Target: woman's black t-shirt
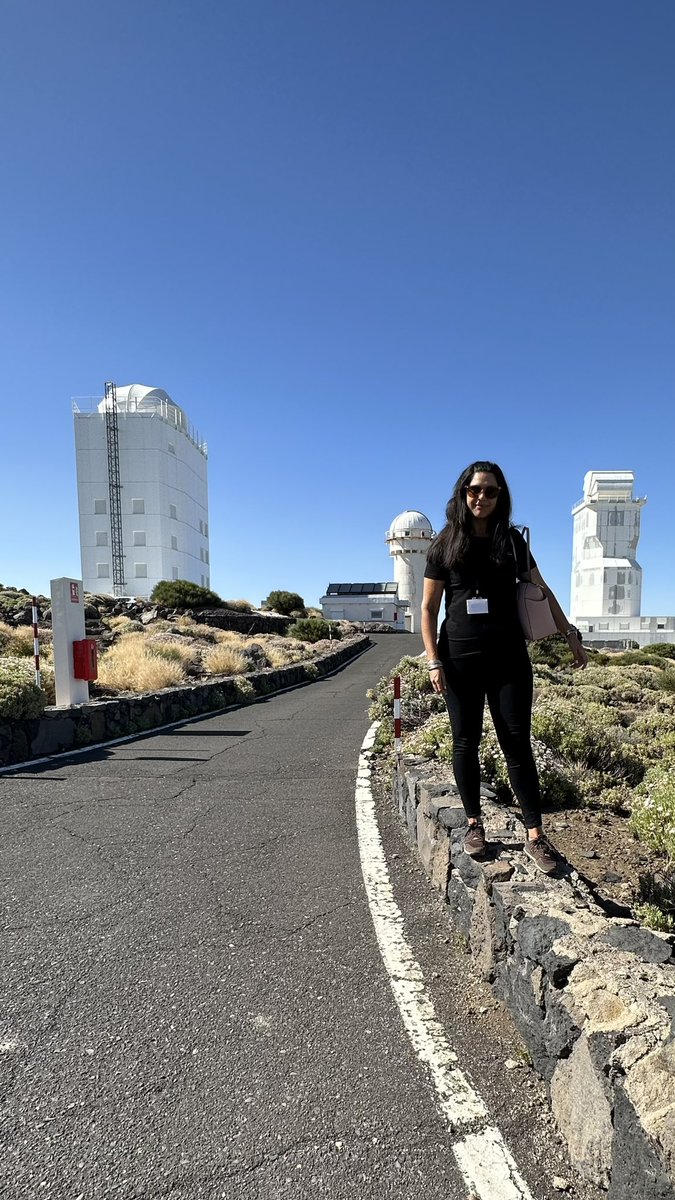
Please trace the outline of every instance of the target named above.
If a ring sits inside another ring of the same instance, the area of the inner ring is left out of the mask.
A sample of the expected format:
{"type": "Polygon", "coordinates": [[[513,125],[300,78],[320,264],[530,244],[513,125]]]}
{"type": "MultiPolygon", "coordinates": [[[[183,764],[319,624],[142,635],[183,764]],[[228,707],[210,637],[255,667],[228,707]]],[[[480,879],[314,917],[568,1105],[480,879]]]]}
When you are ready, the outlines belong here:
{"type": "Polygon", "coordinates": [[[445,616],[438,643],[439,655],[464,653],[480,649],[502,639],[524,641],[517,610],[517,580],[530,569],[537,567],[534,558],[528,559],[525,539],[517,529],[511,529],[514,552],[501,565],[491,560],[493,537],[471,537],[469,550],[463,561],[450,569],[434,560],[433,548],[426,564],[425,577],[443,582],[445,586],[445,616]],[[488,613],[468,614],[466,602],[478,596],[488,600],[488,613]]]}

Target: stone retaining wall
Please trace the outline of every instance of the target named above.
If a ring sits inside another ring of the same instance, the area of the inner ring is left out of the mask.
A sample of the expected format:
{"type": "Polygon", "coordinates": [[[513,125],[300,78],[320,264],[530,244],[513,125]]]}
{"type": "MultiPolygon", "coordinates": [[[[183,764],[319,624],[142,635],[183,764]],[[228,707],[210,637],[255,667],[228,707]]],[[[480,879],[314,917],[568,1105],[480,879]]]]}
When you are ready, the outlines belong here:
{"type": "Polygon", "coordinates": [[[675,977],[673,936],[654,933],[630,919],[609,917],[576,871],[566,866],[553,878],[539,874],[523,852],[523,825],[484,788],[483,811],[490,852],[481,863],[463,853],[466,819],[454,782],[433,782],[423,760],[406,757],[394,774],[394,801],[417,846],[426,871],[451,908],[454,919],[482,975],[511,1012],[536,1070],[548,1082],[553,1113],[575,1166],[583,1176],[607,1192],[609,1200],[675,1200],[675,977]]]}
{"type": "Polygon", "coordinates": [[[47,708],[39,719],[0,722],[0,766],[7,765],[151,730],[157,727],[237,704],[244,704],[291,686],[314,681],[355,657],[371,644],[369,637],[360,637],[310,661],[276,669],[270,668],[240,676],[223,677],[194,685],[171,688],[138,696],[95,701],[80,706],[47,708]]]}
{"type": "Polygon", "coordinates": [[[239,632],[246,635],[271,634],[285,635],[291,625],[295,623],[293,618],[281,615],[258,612],[245,613],[227,609],[206,609],[204,610],[192,610],[189,615],[196,622],[205,624],[222,629],[239,632]]]}

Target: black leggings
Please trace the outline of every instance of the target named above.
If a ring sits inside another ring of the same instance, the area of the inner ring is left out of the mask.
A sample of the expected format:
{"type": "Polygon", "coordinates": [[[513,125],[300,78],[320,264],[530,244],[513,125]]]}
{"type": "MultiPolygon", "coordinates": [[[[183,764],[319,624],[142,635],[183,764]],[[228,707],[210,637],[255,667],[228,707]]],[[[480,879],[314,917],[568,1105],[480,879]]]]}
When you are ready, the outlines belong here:
{"type": "Polygon", "coordinates": [[[447,686],[446,699],[453,735],[453,768],[457,785],[467,816],[472,819],[480,817],[480,771],[478,749],[482,731],[484,704],[487,699],[499,743],[504,755],[512,788],[521,806],[525,826],[530,829],[541,825],[541,801],[539,783],[530,740],[533,690],[532,669],[525,644],[517,644],[507,650],[496,649],[454,653],[456,642],[444,664],[447,686]]]}

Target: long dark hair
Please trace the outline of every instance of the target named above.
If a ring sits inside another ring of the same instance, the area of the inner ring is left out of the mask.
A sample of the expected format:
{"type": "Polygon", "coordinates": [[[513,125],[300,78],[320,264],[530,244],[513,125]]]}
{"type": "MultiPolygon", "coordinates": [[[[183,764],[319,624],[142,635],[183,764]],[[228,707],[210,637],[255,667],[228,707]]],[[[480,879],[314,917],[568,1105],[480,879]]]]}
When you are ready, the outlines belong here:
{"type": "Polygon", "coordinates": [[[476,461],[468,466],[459,477],[446,507],[446,524],[433,541],[428,554],[429,560],[448,568],[452,568],[464,559],[469,549],[473,518],[466,502],[465,489],[476,472],[492,473],[495,477],[500,490],[494,511],[489,519],[488,535],[492,535],[491,559],[499,563],[503,562],[512,554],[510,537],[512,502],[506,478],[498,464],[487,461],[476,461]]]}

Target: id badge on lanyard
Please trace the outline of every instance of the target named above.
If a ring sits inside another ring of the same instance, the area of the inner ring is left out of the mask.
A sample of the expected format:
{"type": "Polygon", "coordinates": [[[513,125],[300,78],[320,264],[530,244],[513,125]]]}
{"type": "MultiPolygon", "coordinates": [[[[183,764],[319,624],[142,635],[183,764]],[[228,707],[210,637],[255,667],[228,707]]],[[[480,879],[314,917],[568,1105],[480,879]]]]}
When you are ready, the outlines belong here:
{"type": "Polygon", "coordinates": [[[480,596],[477,592],[476,596],[466,601],[466,609],[468,615],[483,615],[489,613],[489,608],[488,599],[480,596]]]}

